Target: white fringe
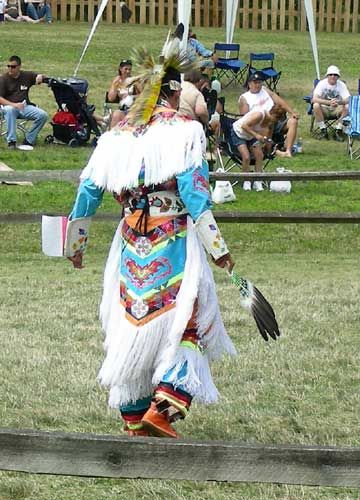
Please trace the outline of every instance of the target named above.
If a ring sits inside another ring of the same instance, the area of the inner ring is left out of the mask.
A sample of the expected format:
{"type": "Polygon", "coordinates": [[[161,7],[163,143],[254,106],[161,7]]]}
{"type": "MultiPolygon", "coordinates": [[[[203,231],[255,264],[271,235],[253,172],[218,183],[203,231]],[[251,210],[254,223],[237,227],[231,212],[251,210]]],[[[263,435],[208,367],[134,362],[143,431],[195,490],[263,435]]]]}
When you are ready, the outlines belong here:
{"type": "Polygon", "coordinates": [[[138,180],[141,167],[145,165],[145,185],[158,184],[167,180],[191,167],[200,167],[206,147],[206,141],[203,129],[200,123],[196,121],[185,121],[179,119],[169,123],[159,121],[150,126],[142,135],[135,136],[130,131],[114,129],[103,134],[99,139],[98,144],[80,177],[81,180],[90,179],[99,187],[113,192],[120,193],[122,189],[138,186],[138,180]]]}
{"type": "Polygon", "coordinates": [[[182,284],[177,296],[176,307],[138,328],[126,320],[124,308],[120,305],[119,292],[119,274],[121,241],[119,228],[114,238],[105,270],[104,279],[104,292],[100,310],[100,314],[105,335],[104,345],[106,356],[98,376],[99,381],[104,385],[110,387],[109,405],[114,408],[150,394],[168,370],[174,366],[180,368],[185,359],[188,363],[188,375],[183,383],[195,398],[205,402],[212,402],[217,400],[217,391],[213,383],[207,360],[217,358],[225,352],[232,354],[236,352],[225,331],[216,299],[215,286],[212,274],[190,218],[188,216],[187,256],[182,284]],[[207,349],[203,356],[189,349],[179,347],[183,333],[191,316],[196,298],[198,298],[198,310],[199,332],[207,349]]]}

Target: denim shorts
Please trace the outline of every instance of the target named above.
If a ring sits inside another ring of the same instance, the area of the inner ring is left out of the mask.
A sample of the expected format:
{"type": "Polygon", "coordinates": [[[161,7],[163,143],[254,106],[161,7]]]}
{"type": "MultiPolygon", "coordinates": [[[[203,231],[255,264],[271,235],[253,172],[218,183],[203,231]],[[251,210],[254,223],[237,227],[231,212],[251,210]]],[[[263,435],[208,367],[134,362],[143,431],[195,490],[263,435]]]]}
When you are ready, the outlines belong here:
{"type": "Polygon", "coordinates": [[[255,142],[257,142],[256,138],[253,138],[249,140],[243,139],[245,138],[240,138],[235,132],[233,128],[232,127],[231,134],[231,139],[232,145],[236,147],[240,145],[245,145],[248,147],[249,147],[255,144],[255,142]]]}

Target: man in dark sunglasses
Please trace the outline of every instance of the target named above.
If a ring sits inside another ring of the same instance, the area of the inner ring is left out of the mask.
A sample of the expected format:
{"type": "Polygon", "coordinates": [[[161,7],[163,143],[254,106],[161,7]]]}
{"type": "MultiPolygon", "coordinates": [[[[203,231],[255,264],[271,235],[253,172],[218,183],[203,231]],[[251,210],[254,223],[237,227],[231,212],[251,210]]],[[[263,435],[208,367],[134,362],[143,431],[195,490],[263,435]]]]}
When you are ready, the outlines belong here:
{"type": "Polygon", "coordinates": [[[29,148],[33,146],[36,140],[38,134],[47,121],[48,117],[47,113],[43,110],[30,103],[29,96],[29,90],[33,85],[43,83],[44,79],[44,75],[29,71],[23,71],[21,68],[21,58],[15,55],[10,57],[7,66],[7,72],[0,76],[0,105],[4,114],[7,128],[7,133],[6,135],[9,148],[16,149],[16,121],[18,118],[28,120],[34,122],[32,126],[26,133],[23,144],[29,148]]]}

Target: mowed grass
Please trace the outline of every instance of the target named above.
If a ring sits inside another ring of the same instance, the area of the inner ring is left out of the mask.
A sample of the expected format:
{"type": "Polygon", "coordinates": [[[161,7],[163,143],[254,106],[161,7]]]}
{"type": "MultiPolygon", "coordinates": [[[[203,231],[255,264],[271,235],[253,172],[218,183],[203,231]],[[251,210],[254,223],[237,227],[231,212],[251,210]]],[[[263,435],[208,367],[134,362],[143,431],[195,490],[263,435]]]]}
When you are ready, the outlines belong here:
{"type": "MultiPolygon", "coordinates": [[[[358,354],[360,345],[359,324],[359,278],[358,251],[360,240],[358,225],[268,224],[223,225],[222,229],[237,263],[238,272],[252,280],[274,305],[283,335],[278,342],[263,342],[251,317],[241,310],[236,298],[237,293],[221,270],[214,269],[224,321],[238,349],[238,356],[213,365],[213,374],[221,394],[220,404],[209,407],[194,405],[188,418],[177,426],[180,434],[189,439],[219,440],[258,443],[284,443],[347,446],[359,446],[359,385],[358,354]]],[[[103,357],[102,340],[97,314],[101,292],[103,267],[116,224],[93,222],[85,270],[75,272],[66,260],[47,258],[41,254],[39,225],[0,225],[0,318],[2,383],[0,387],[0,415],[2,427],[122,434],[122,425],[116,412],[106,409],[107,393],[97,385],[96,376],[103,357]]],[[[0,500],[143,499],[248,499],[273,500],[359,499],[359,490],[347,488],[322,488],[258,484],[195,483],[186,481],[88,479],[30,475],[4,472],[0,474],[0,500]]],[[[52,26],[3,26],[1,36],[1,58],[5,64],[8,54],[17,53],[24,58],[24,66],[58,77],[72,74],[89,26],[56,23],[52,26]]],[[[101,110],[103,96],[121,58],[129,56],[130,47],[142,44],[158,50],[167,29],[132,26],[99,26],[79,74],[90,81],[89,102],[95,102],[101,110]]],[[[357,182],[294,183],[291,195],[237,192],[238,201],[218,208],[263,211],[359,211],[359,190],[357,182]]],[[[237,32],[234,39],[240,41],[242,54],[274,48],[283,74],[280,90],[299,112],[306,109],[301,97],[309,91],[314,74],[308,34],[237,32]]],[[[75,195],[75,187],[67,183],[40,183],[32,188],[0,186],[0,212],[69,212],[75,195]]],[[[82,168],[91,152],[90,147],[76,149],[40,145],[32,153],[10,152],[0,143],[0,159],[17,170],[82,168]]],[[[308,118],[303,114],[300,124],[306,152],[285,165],[294,170],[356,170],[358,164],[347,159],[344,144],[317,142],[308,135],[308,118]]],[[[322,34],[318,38],[322,69],[332,62],[340,66],[352,90],[356,89],[358,73],[353,55],[358,35],[322,34]]],[[[55,111],[55,101],[47,87],[34,88],[34,99],[51,114],[55,111]]],[[[199,38],[209,45],[224,38],[224,31],[198,29],[199,38]]],[[[226,90],[227,109],[235,111],[239,89],[226,90]]],[[[100,210],[115,212],[119,209],[108,194],[100,210]]],[[[48,124],[41,137],[52,131],[48,124]]]]}

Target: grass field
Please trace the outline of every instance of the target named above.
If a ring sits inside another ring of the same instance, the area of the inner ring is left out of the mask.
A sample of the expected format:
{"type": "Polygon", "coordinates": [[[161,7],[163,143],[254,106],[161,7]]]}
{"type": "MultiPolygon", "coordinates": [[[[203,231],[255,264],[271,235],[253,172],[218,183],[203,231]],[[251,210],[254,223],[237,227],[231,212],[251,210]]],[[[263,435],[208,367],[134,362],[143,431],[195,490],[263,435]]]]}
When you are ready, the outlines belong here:
{"type": "MultiPolygon", "coordinates": [[[[358,253],[360,236],[358,225],[244,224],[223,226],[223,231],[236,260],[238,272],[252,279],[272,302],[277,313],[283,336],[276,344],[262,341],[252,320],[233,303],[233,290],[220,270],[214,269],[225,324],[239,351],[239,357],[214,366],[214,376],[222,396],[221,403],[206,409],[195,404],[188,419],[178,425],[179,432],[190,439],[225,440],[244,442],[359,446],[359,383],[358,354],[360,346],[358,297],[360,292],[358,253]]],[[[76,272],[63,260],[46,258],[40,252],[40,229],[38,225],[0,225],[0,319],[2,383],[0,389],[0,418],[2,427],[120,434],[122,426],[116,413],[106,408],[107,394],[96,384],[96,375],[103,356],[97,310],[102,284],[102,272],[115,224],[95,222],[92,227],[91,239],[84,270],[76,272]]],[[[256,484],[196,483],[184,481],[82,479],[9,473],[0,474],[0,500],[36,500],[175,499],[343,500],[360,498],[359,490],[347,488],[321,488],[256,484]]],[[[346,157],[344,144],[317,142],[308,135],[309,122],[301,96],[309,92],[314,74],[308,34],[240,32],[235,34],[243,54],[273,48],[283,73],[279,90],[302,113],[301,128],[305,152],[285,164],[293,170],[356,170],[359,165],[346,157]]],[[[1,60],[5,65],[8,54],[17,53],[24,59],[24,67],[56,76],[71,75],[79,56],[89,26],[57,23],[51,26],[4,26],[1,30],[1,60]]],[[[249,211],[359,211],[359,188],[356,182],[294,183],[291,195],[237,192],[238,200],[221,208],[249,211]]],[[[140,43],[159,49],[166,29],[132,26],[100,26],[79,73],[90,81],[89,101],[101,109],[103,96],[121,58],[128,56],[131,47],[140,43]]],[[[0,186],[0,212],[69,212],[76,189],[70,184],[42,183],[31,188],[0,186]]],[[[40,145],[32,153],[10,152],[0,143],[0,160],[17,170],[81,168],[92,151],[90,147],[78,149],[40,145]]],[[[318,41],[322,69],[332,62],[339,65],[351,89],[357,89],[358,68],[354,56],[358,35],[320,34],[318,41]]],[[[34,90],[34,99],[51,114],[55,111],[55,102],[49,89],[43,86],[34,90]]],[[[199,30],[199,38],[209,45],[224,38],[223,30],[199,30]]],[[[229,110],[234,110],[239,89],[231,88],[226,95],[229,110]]],[[[108,195],[100,209],[109,212],[118,210],[108,195]]],[[[52,131],[48,125],[41,137],[52,131]]]]}

